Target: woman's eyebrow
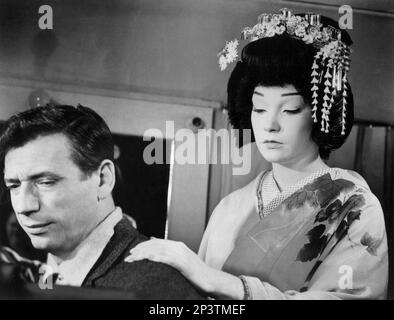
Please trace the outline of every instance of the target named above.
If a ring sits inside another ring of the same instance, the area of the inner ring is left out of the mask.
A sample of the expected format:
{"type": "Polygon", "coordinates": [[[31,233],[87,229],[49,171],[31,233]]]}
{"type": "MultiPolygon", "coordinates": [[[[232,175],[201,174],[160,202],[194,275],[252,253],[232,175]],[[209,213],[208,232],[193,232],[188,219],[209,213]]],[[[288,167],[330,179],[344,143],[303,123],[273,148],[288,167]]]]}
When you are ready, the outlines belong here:
{"type": "MultiPolygon", "coordinates": [[[[280,95],[282,96],[288,96],[301,95],[301,93],[299,92],[290,92],[288,93],[284,93],[280,95]]],[[[264,94],[260,92],[256,91],[255,91],[252,93],[263,97],[264,97],[264,94]]]]}
{"type": "Polygon", "coordinates": [[[263,96],[264,98],[264,94],[257,91],[255,91],[252,93],[260,96],[263,96]]]}
{"type": "Polygon", "coordinates": [[[299,92],[292,92],[288,93],[285,93],[280,96],[288,96],[301,95],[301,93],[299,92]]]}

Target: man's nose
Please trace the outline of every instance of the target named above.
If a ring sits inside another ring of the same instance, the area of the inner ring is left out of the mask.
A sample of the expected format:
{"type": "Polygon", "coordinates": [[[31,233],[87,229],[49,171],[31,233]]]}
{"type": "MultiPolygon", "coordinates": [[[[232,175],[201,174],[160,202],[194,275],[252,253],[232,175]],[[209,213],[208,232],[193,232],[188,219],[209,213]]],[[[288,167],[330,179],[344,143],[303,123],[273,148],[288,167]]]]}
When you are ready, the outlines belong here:
{"type": "Polygon", "coordinates": [[[38,197],[35,193],[32,186],[26,185],[20,185],[17,195],[11,195],[12,204],[16,213],[20,214],[29,215],[34,212],[38,211],[40,206],[38,197]]]}
{"type": "Polygon", "coordinates": [[[264,125],[264,130],[268,132],[275,132],[280,130],[280,125],[278,120],[278,116],[276,113],[272,113],[267,115],[266,121],[264,125]]]}

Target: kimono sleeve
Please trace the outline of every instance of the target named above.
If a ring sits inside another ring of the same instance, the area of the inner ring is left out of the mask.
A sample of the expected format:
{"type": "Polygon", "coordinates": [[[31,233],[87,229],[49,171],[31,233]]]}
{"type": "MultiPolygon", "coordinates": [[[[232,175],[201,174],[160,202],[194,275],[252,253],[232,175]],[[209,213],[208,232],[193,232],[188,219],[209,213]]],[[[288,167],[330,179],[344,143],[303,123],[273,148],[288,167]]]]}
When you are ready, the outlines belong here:
{"type": "Polygon", "coordinates": [[[198,256],[204,261],[206,260],[206,256],[209,244],[211,240],[212,234],[217,227],[224,218],[224,217],[231,207],[232,197],[231,195],[222,199],[216,207],[212,213],[208,223],[207,227],[204,232],[199,248],[198,252],[198,256]]]}

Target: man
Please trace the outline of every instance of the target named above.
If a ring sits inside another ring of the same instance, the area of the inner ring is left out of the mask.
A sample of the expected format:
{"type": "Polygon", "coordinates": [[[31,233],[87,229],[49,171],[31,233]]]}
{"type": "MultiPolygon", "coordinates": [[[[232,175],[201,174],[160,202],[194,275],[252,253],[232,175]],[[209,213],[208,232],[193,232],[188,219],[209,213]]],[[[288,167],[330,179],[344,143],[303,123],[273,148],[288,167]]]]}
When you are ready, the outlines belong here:
{"type": "Polygon", "coordinates": [[[17,220],[30,239],[34,247],[48,252],[47,262],[58,275],[56,284],[75,286],[131,290],[139,297],[161,299],[196,299],[200,297],[198,293],[188,281],[176,270],[163,264],[146,261],[127,264],[124,259],[135,245],[147,239],[136,230],[115,204],[112,195],[115,182],[115,170],[113,160],[114,146],[110,131],[102,118],[91,109],[81,106],[75,107],[63,105],[47,106],[28,110],[11,117],[4,125],[5,129],[0,137],[1,164],[4,171],[4,182],[10,193],[11,201],[17,220]]]}

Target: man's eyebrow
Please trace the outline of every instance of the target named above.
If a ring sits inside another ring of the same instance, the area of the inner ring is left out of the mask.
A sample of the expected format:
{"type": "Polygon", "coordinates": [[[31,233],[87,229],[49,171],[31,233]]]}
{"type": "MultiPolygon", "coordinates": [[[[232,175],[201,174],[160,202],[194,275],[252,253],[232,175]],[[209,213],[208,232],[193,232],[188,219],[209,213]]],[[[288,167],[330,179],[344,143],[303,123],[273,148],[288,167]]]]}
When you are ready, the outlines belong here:
{"type": "MultiPolygon", "coordinates": [[[[50,176],[56,178],[62,178],[61,176],[55,173],[47,171],[46,171],[38,173],[34,174],[33,174],[27,177],[25,180],[34,180],[39,179],[43,177],[47,177],[50,176]]],[[[21,181],[19,179],[11,178],[6,178],[5,176],[4,181],[6,183],[17,183],[21,181]]]]}
{"type": "Polygon", "coordinates": [[[7,185],[7,183],[19,183],[19,179],[5,178],[4,177],[4,181],[7,185]]]}

